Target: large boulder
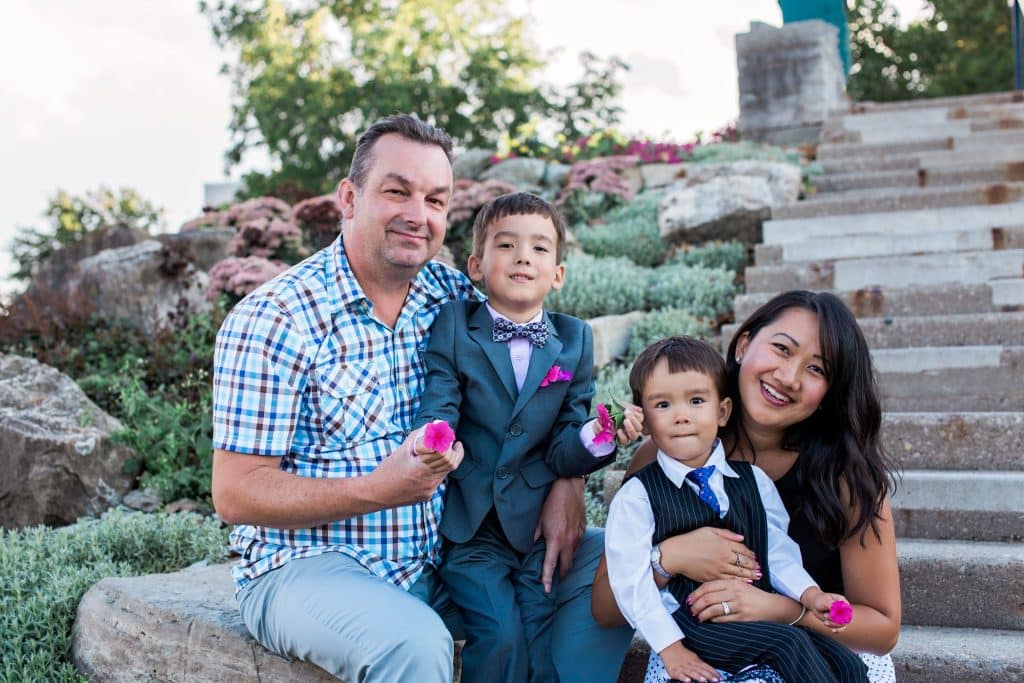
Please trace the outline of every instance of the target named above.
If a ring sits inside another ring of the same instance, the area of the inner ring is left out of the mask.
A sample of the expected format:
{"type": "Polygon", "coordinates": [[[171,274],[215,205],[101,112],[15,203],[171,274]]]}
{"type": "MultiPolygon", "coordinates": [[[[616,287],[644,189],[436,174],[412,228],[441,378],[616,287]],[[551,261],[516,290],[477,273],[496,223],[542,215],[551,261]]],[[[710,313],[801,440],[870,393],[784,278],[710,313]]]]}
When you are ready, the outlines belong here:
{"type": "Polygon", "coordinates": [[[0,526],[11,528],[42,524],[63,526],[82,516],[95,515],[116,504],[129,488],[132,481],[121,472],[131,452],[127,447],[113,443],[112,434],[121,429],[121,424],[90,401],[72,380],[55,369],[28,358],[12,355],[0,355],[0,469],[4,474],[0,481],[0,526]]]}
{"type": "Polygon", "coordinates": [[[126,318],[150,333],[181,318],[209,310],[211,305],[204,297],[208,277],[185,257],[154,240],[150,240],[134,246],[104,251],[79,263],[77,276],[68,284],[69,294],[91,303],[101,317],[111,320],[126,318]]]}
{"type": "Polygon", "coordinates": [[[52,252],[39,266],[32,279],[27,290],[30,295],[39,290],[59,290],[69,278],[76,272],[78,263],[82,260],[95,255],[105,250],[134,245],[152,239],[147,231],[120,224],[100,228],[85,233],[79,238],[52,252]]]}
{"type": "Polygon", "coordinates": [[[635,325],[648,314],[642,311],[634,311],[626,314],[601,316],[587,321],[593,331],[593,342],[594,364],[595,368],[601,368],[609,364],[617,358],[624,356],[629,347],[635,325]]]}
{"type": "Polygon", "coordinates": [[[772,195],[772,207],[791,203],[798,200],[802,182],[802,174],[799,167],[790,163],[752,160],[742,160],[729,162],[692,164],[687,168],[686,184],[691,185],[706,182],[714,178],[726,176],[751,176],[763,178],[767,181],[772,195]]]}
{"type": "Polygon", "coordinates": [[[209,271],[213,265],[229,256],[229,245],[237,232],[232,228],[207,227],[190,231],[157,235],[155,239],[165,246],[169,250],[178,254],[190,261],[201,271],[209,271]]]}
{"type": "Polygon", "coordinates": [[[524,191],[539,193],[544,184],[548,165],[544,160],[521,157],[513,157],[505,160],[489,168],[481,174],[480,180],[499,180],[510,184],[524,191]]]}
{"type": "Polygon", "coordinates": [[[323,670],[306,662],[293,662],[269,653],[252,638],[242,620],[234,599],[229,563],[191,568],[176,573],[127,578],[107,578],[94,585],[80,600],[73,631],[72,658],[75,666],[93,682],[152,680],[228,682],[243,681],[338,681],[323,670]]]}
{"type": "Polygon", "coordinates": [[[452,162],[453,175],[456,180],[461,179],[478,180],[481,175],[491,164],[491,159],[495,153],[486,149],[472,148],[456,155],[452,162]]]}
{"type": "MultiPolygon", "coordinates": [[[[307,662],[288,660],[270,653],[252,638],[242,620],[234,597],[229,564],[197,565],[175,573],[129,578],[109,578],[96,583],[79,602],[72,640],[72,660],[79,670],[98,683],[141,680],[230,682],[243,681],[338,681],[323,670],[307,662]]],[[[460,680],[460,665],[456,657],[455,683],[460,680]]]]}
{"type": "Polygon", "coordinates": [[[672,243],[688,242],[692,243],[710,240],[737,240],[750,245],[761,242],[761,223],[769,217],[773,198],[770,186],[764,178],[744,175],[716,177],[704,183],[688,187],[679,187],[666,193],[659,204],[658,221],[661,237],[672,243]]]}

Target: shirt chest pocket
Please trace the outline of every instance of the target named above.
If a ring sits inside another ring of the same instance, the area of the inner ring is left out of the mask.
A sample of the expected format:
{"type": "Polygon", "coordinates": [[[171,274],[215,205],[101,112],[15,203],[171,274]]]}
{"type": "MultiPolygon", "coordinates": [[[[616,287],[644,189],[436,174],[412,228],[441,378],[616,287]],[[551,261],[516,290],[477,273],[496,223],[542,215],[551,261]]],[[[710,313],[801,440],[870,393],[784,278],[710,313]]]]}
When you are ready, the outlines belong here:
{"type": "Polygon", "coordinates": [[[388,418],[383,390],[372,362],[365,363],[332,364],[321,367],[318,372],[322,420],[326,438],[329,442],[342,443],[347,447],[362,442],[378,438],[387,434],[388,418]]]}

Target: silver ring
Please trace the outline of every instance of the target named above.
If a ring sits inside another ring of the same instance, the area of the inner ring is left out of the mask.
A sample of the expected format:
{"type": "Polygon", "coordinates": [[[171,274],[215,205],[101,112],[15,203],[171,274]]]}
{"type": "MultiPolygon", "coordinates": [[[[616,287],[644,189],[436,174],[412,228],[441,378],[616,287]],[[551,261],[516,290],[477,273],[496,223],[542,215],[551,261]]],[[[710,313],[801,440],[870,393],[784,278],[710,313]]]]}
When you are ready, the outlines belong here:
{"type": "Polygon", "coordinates": [[[729,601],[724,601],[720,603],[723,608],[724,612],[724,616],[729,616],[731,612],[728,602],[729,601]]]}
{"type": "Polygon", "coordinates": [[[741,554],[737,552],[739,551],[734,551],[736,557],[735,564],[737,566],[741,566],[741,559],[742,561],[741,554]]]}

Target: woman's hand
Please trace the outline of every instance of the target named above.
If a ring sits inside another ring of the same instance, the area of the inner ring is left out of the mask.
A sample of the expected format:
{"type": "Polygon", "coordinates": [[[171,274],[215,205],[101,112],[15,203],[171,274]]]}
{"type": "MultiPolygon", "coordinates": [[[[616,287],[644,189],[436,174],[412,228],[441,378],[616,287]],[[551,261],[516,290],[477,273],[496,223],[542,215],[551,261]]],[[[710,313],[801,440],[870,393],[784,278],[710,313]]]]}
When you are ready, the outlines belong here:
{"type": "Polygon", "coordinates": [[[735,579],[721,579],[704,583],[687,598],[687,608],[701,622],[711,621],[717,623],[760,621],[771,621],[785,623],[800,615],[800,607],[799,603],[777,594],[765,592],[743,580],[735,579]]]}
{"type": "Polygon", "coordinates": [[[660,544],[662,555],[661,564],[670,573],[683,575],[701,583],[721,579],[739,578],[752,581],[760,578],[760,566],[754,553],[742,544],[743,536],[724,529],[709,527],[703,527],[691,532],[666,539],[660,544]]]}

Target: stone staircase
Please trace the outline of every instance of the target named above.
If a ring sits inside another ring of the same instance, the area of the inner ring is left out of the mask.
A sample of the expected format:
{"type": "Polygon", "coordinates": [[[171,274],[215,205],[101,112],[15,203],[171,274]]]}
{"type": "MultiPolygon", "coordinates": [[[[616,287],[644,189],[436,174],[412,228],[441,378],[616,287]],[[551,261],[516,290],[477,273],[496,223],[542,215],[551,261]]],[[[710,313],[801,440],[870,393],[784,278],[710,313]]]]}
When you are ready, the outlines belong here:
{"type": "MultiPolygon", "coordinates": [[[[776,293],[791,288],[827,289],[839,295],[855,312],[871,346],[885,402],[884,443],[903,467],[902,480],[893,499],[902,585],[904,626],[894,656],[900,683],[942,680],[1024,681],[1024,104],[1019,95],[999,94],[858,107],[856,112],[835,114],[826,127],[817,155],[825,173],[816,180],[818,192],[804,201],[774,211],[746,276],[747,293],[736,300],[736,320],[742,320],[776,293]]],[[[620,682],[637,680],[645,650],[636,642],[620,682]]],[[[730,339],[737,325],[725,327],[722,339],[730,339]]],[[[615,488],[615,474],[607,477],[607,494],[615,488]]]]}

